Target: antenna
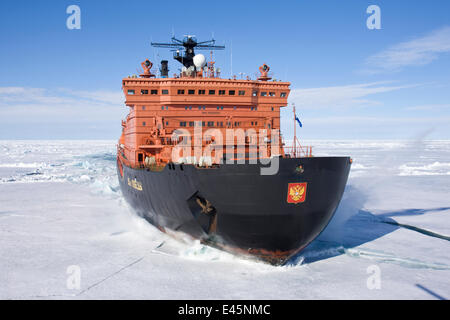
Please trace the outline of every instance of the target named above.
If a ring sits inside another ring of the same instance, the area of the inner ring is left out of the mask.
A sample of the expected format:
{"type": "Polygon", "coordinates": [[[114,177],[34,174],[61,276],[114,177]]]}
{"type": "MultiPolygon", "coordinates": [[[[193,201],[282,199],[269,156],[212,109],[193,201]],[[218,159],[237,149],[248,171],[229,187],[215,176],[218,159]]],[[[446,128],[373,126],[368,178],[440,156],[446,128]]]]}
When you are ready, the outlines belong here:
{"type": "Polygon", "coordinates": [[[233,77],[233,73],[232,62],[232,41],[231,39],[230,48],[230,58],[231,62],[230,60],[231,73],[231,77],[233,77]]]}
{"type": "MultiPolygon", "coordinates": [[[[153,47],[153,61],[156,61],[154,62],[158,61],[156,57],[156,52],[154,51],[156,51],[153,47]]],[[[153,42],[153,38],[151,35],[151,42],[153,42]]],[[[156,73],[157,75],[157,72],[156,73]]]]}
{"type": "MultiPolygon", "coordinates": [[[[159,64],[161,61],[160,56],[158,50],[155,50],[154,48],[154,61],[157,61],[159,64]]],[[[156,73],[160,75],[161,75],[161,71],[160,68],[156,68],[156,73]]]]}
{"type": "Polygon", "coordinates": [[[211,50],[210,53],[210,63],[209,61],[207,65],[208,67],[208,77],[210,78],[214,78],[215,76],[215,69],[214,65],[215,63],[213,57],[213,50],[211,50]]]}

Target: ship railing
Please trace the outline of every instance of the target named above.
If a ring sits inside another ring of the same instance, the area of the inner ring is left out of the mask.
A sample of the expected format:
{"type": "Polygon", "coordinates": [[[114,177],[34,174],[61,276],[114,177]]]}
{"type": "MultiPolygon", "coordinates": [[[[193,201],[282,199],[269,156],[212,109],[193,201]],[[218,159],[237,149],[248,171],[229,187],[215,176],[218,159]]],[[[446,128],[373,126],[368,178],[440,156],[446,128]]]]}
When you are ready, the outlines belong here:
{"type": "Polygon", "coordinates": [[[284,147],[284,151],[286,156],[291,158],[308,157],[312,157],[312,146],[303,146],[297,145],[296,147],[292,146],[284,147]]]}

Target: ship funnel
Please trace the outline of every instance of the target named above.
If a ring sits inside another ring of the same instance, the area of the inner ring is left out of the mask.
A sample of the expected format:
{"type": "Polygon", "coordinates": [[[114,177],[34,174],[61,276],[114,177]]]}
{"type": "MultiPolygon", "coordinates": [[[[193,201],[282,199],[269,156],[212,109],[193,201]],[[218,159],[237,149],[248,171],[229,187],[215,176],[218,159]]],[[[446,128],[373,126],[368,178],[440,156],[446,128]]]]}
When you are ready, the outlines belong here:
{"type": "Polygon", "coordinates": [[[162,60],[161,63],[161,69],[160,67],[161,77],[163,78],[167,78],[168,76],[168,61],[166,60],[162,60]]]}

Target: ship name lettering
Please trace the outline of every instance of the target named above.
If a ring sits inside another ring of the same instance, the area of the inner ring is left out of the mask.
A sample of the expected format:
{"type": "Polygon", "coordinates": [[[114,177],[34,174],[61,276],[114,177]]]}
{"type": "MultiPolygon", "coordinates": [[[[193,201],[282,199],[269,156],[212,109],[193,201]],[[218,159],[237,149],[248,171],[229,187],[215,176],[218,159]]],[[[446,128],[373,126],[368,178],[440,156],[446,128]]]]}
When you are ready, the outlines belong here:
{"type": "Polygon", "coordinates": [[[142,191],[143,190],[142,185],[143,184],[135,179],[132,179],[128,178],[128,185],[135,189],[139,191],[142,191]]]}

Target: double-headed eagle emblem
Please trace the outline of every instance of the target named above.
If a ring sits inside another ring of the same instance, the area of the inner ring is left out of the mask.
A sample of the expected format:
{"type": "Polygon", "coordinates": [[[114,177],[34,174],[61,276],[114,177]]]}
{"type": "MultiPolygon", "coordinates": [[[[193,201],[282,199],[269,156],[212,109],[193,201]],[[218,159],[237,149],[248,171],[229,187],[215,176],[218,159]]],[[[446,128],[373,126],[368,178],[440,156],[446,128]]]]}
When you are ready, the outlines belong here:
{"type": "Polygon", "coordinates": [[[291,183],[288,185],[288,189],[287,202],[290,203],[300,203],[305,201],[306,197],[306,193],[307,183],[305,182],[303,183],[291,183]]]}

